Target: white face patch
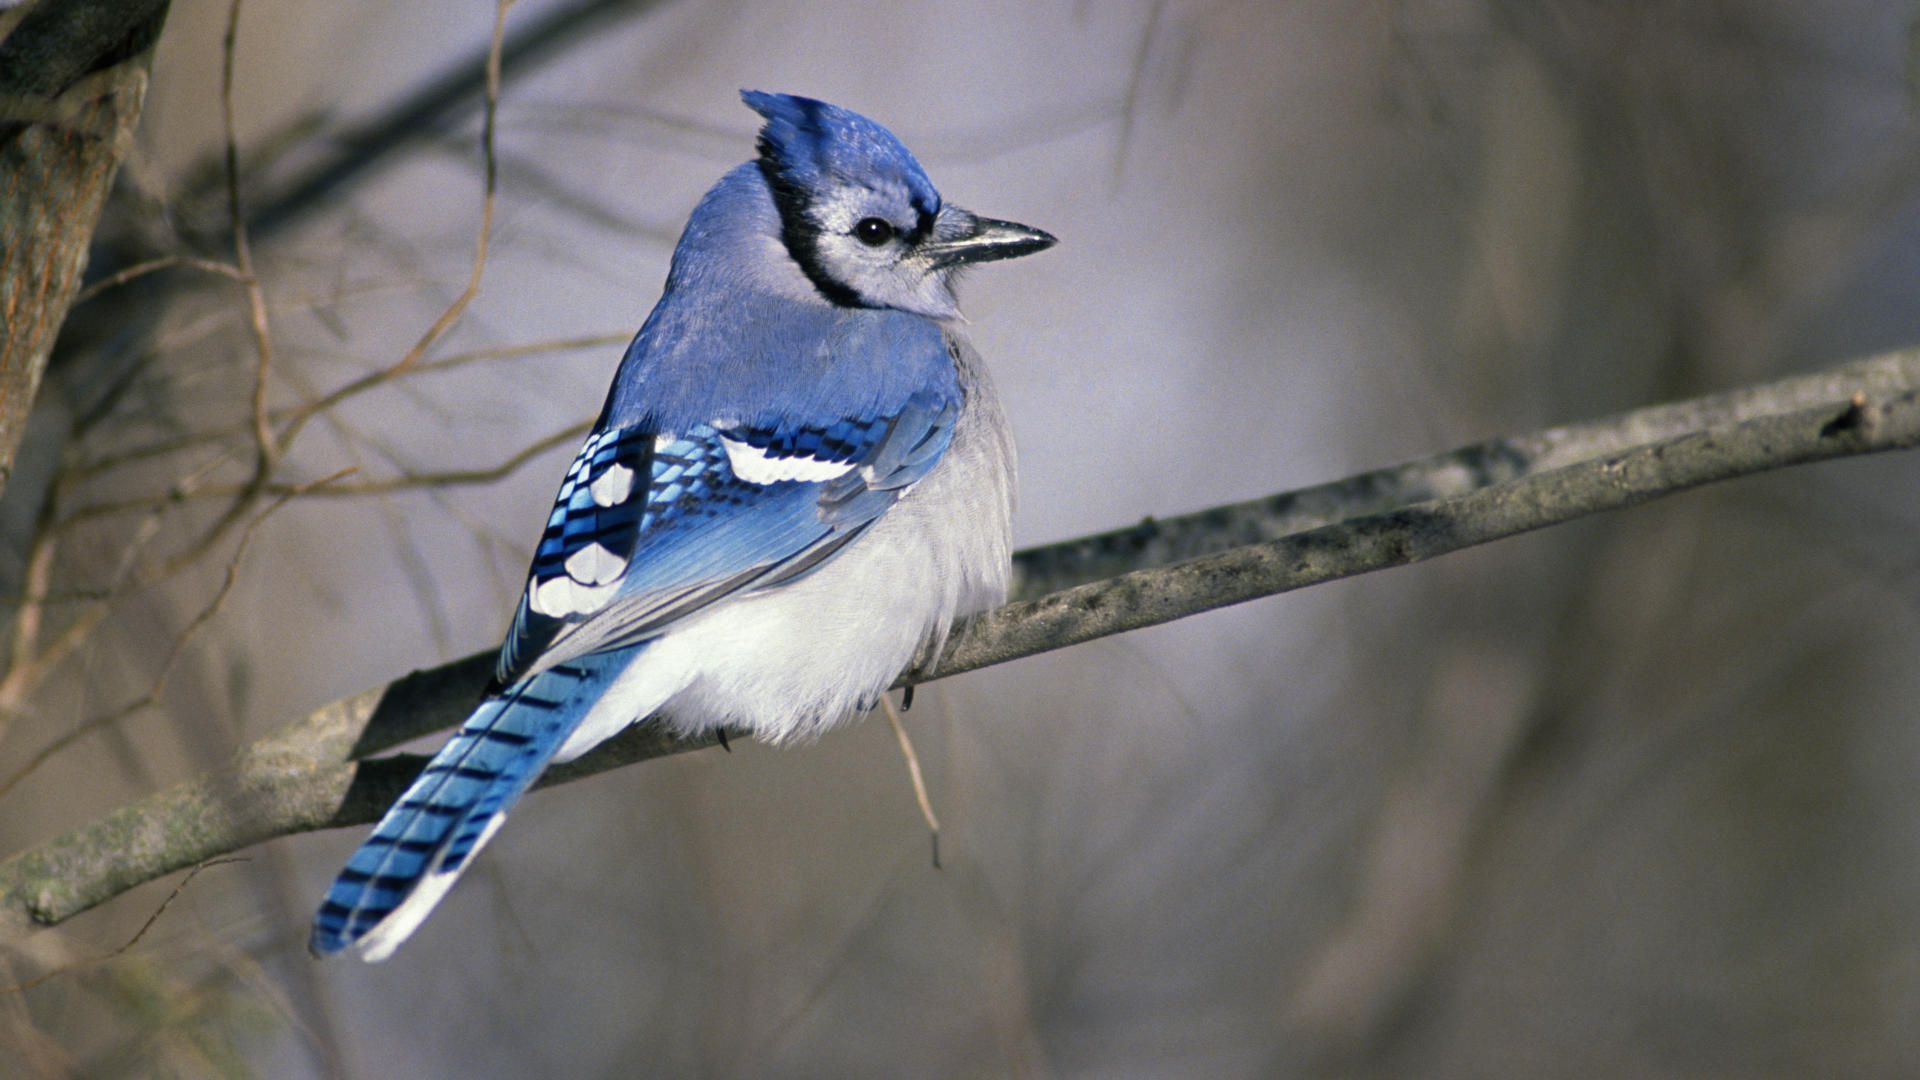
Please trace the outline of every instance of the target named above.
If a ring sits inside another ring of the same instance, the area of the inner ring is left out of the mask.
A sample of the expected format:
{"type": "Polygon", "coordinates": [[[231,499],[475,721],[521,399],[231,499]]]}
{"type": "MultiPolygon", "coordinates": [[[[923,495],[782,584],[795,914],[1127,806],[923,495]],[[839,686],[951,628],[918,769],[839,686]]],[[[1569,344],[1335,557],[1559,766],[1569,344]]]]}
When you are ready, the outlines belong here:
{"type": "Polygon", "coordinates": [[[720,441],[727,454],[732,471],[737,478],[753,484],[769,484],[786,481],[821,482],[838,478],[854,470],[857,466],[851,462],[832,462],[809,456],[776,457],[746,443],[722,437],[720,441]]]}
{"type": "Polygon", "coordinates": [[[614,463],[590,484],[590,491],[595,503],[604,508],[614,506],[625,501],[631,493],[635,474],[630,467],[614,463]]]}

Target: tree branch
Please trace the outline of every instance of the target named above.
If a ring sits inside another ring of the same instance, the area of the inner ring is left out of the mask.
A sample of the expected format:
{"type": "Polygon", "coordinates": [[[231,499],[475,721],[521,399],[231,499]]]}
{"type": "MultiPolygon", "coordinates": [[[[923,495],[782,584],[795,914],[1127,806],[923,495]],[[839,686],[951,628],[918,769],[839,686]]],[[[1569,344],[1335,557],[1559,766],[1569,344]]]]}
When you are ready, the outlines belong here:
{"type": "Polygon", "coordinates": [[[659,0],[574,0],[531,15],[495,49],[478,51],[445,67],[373,118],[331,135],[328,154],[302,174],[264,196],[250,218],[250,227],[261,236],[277,233],[387,161],[395,160],[407,148],[443,135],[450,126],[475,107],[489,78],[513,80],[565,52],[572,43],[603,29],[605,23],[646,14],[659,5],[659,0]]]}
{"type": "Polygon", "coordinates": [[[100,211],[141,112],[150,59],[168,8],[167,0],[48,0],[0,16],[0,207],[0,491],[4,489],[51,351],[77,289],[100,211]],[[8,15],[17,18],[8,32],[8,15]]]}
{"type": "MultiPolygon", "coordinates": [[[[1720,480],[1811,462],[1920,445],[1920,351],[1882,356],[1819,374],[1475,446],[1342,481],[1021,553],[1022,599],[959,626],[940,660],[902,675],[904,686],[1355,574],[1407,563],[1720,480]]],[[[146,881],[279,835],[372,822],[425,764],[417,754],[359,760],[419,735],[454,725],[469,711],[492,666],[491,654],[478,654],[327,706],[241,752],[231,766],[176,786],[0,863],[0,927],[22,932],[29,923],[54,924],[146,881]]],[[[542,784],[562,783],[633,762],[711,745],[713,740],[675,740],[653,725],[637,725],[578,761],[549,771],[542,784]]]]}

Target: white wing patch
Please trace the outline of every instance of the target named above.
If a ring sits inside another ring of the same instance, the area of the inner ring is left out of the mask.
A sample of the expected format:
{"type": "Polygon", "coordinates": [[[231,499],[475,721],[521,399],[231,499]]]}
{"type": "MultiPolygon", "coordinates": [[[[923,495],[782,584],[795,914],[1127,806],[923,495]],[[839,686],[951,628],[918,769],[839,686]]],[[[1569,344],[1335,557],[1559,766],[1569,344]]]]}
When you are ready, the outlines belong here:
{"type": "Polygon", "coordinates": [[[809,456],[776,457],[759,448],[723,436],[720,441],[728,457],[732,471],[739,480],[763,485],[786,481],[821,482],[835,479],[854,470],[856,463],[828,461],[809,456]]]}
{"type": "Polygon", "coordinates": [[[599,507],[608,508],[624,502],[631,494],[635,475],[630,467],[614,463],[590,484],[590,491],[594,501],[599,507]]]}
{"type": "Polygon", "coordinates": [[[554,618],[565,618],[577,614],[586,614],[598,610],[611,598],[618,586],[617,580],[595,585],[582,584],[567,574],[559,574],[539,582],[531,591],[529,598],[529,609],[554,618]]]}
{"type": "Polygon", "coordinates": [[[564,563],[566,574],[579,584],[594,586],[602,585],[620,576],[626,568],[627,562],[598,543],[589,543],[572,554],[564,563]]]}

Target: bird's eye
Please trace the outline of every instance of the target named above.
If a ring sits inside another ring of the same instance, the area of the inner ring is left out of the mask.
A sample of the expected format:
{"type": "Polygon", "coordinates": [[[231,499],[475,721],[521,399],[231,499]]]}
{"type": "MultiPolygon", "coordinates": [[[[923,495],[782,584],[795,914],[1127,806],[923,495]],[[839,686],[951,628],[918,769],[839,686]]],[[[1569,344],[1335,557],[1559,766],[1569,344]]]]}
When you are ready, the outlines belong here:
{"type": "Polygon", "coordinates": [[[879,247],[889,242],[895,234],[895,228],[888,220],[876,217],[870,217],[858,221],[853,230],[853,235],[864,244],[873,247],[879,247]]]}

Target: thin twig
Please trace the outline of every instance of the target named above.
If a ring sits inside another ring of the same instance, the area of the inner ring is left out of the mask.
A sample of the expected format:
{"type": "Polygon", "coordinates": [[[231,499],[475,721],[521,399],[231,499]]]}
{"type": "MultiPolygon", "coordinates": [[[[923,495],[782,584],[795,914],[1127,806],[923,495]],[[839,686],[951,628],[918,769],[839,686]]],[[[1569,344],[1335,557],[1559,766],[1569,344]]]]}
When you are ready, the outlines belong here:
{"type": "Polygon", "coordinates": [[[284,494],[246,524],[241,532],[235,550],[226,567],[222,582],[213,597],[175,637],[156,677],[146,692],[117,710],[83,722],[38,751],[22,766],[0,783],[0,798],[52,757],[86,736],[115,724],[158,703],[173,669],[191,638],[215,616],[238,580],[239,567],[259,526],[272,514],[308,488],[322,486],[354,470],[346,469],[284,494]]]}
{"type": "Polygon", "coordinates": [[[149,274],[174,267],[187,267],[243,281],[246,273],[235,265],[218,261],[178,255],[170,255],[152,259],[126,267],[85,287],[76,295],[73,306],[77,307],[107,291],[149,274]]]}
{"type": "Polygon", "coordinates": [[[98,966],[117,958],[131,950],[147,933],[201,871],[219,865],[244,863],[251,860],[242,856],[224,856],[202,862],[190,868],[183,879],[175,886],[130,938],[124,944],[100,956],[65,964],[24,982],[8,987],[0,987],[0,994],[15,994],[23,992],[57,977],[88,967],[98,966]]]}
{"type": "MultiPolygon", "coordinates": [[[[0,708],[19,709],[42,681],[78,650],[108,613],[110,600],[127,584],[137,562],[139,552],[159,534],[163,507],[156,505],[136,527],[104,589],[92,590],[83,598],[92,602],[73,617],[59,635],[36,651],[15,651],[4,680],[0,682],[0,708]]],[[[50,574],[56,525],[43,525],[36,534],[35,553],[45,552],[45,571],[50,574]]],[[[40,609],[55,601],[53,594],[31,583],[21,613],[29,608],[40,609]]],[[[55,490],[49,493],[43,512],[49,516],[60,499],[60,483],[56,483],[55,490]]],[[[36,632],[22,635],[22,640],[35,636],[40,617],[36,612],[27,628],[36,632]]],[[[196,478],[188,477],[181,483],[192,484],[196,478]]]]}
{"type": "Polygon", "coordinates": [[[461,293],[403,357],[388,372],[389,378],[410,369],[451,327],[478,294],[487,259],[497,198],[496,124],[500,91],[501,56],[504,43],[506,15],[514,0],[497,0],[495,18],[485,71],[484,113],[481,129],[483,168],[483,194],[481,218],[469,279],[461,293]]]}
{"type": "MultiPolygon", "coordinates": [[[[413,377],[452,370],[478,362],[623,345],[632,335],[628,333],[590,335],[565,339],[475,349],[416,364],[409,374],[413,377]]],[[[192,432],[120,450],[77,465],[66,471],[73,481],[85,480],[128,464],[148,464],[158,455],[179,453],[211,445],[246,434],[249,428],[240,425],[192,432]]],[[[280,424],[298,413],[327,411],[353,397],[388,383],[376,375],[358,378],[328,394],[324,403],[277,407],[270,411],[271,423],[280,424]]]]}
{"type": "Polygon", "coordinates": [[[891,698],[883,695],[880,700],[883,711],[896,737],[907,766],[912,787],[921,812],[930,832],[931,856],[933,868],[940,869],[940,841],[941,827],[932,806],[917,753],[909,735],[905,729],[899,712],[891,698]]]}
{"type": "Polygon", "coordinates": [[[56,532],[49,527],[54,499],[50,493],[41,509],[29,549],[23,583],[23,596],[15,616],[5,676],[0,679],[0,740],[4,740],[7,724],[5,717],[20,709],[34,680],[31,671],[35,660],[41,625],[48,601],[56,550],[56,532]]]}
{"type": "Polygon", "coordinates": [[[282,439],[288,443],[317,413],[362,390],[393,379],[413,368],[427,352],[454,324],[478,294],[487,259],[497,199],[497,159],[495,149],[495,133],[500,87],[500,72],[506,13],[514,0],[497,0],[494,26],[486,64],[485,103],[481,132],[483,167],[483,193],[480,224],[470,274],[464,289],[396,363],[352,382],[346,386],[298,411],[285,426],[282,439]]]}
{"type": "Polygon", "coordinates": [[[580,422],[566,427],[525,447],[498,464],[490,467],[423,473],[407,473],[401,476],[349,484],[332,485],[314,492],[316,496],[359,497],[417,490],[434,490],[450,487],[495,483],[556,448],[578,443],[592,427],[592,422],[580,422]]]}
{"type": "Polygon", "coordinates": [[[1120,130],[1114,145],[1114,155],[1109,183],[1109,193],[1117,192],[1123,178],[1127,155],[1132,145],[1140,98],[1152,49],[1156,42],[1166,6],[1165,0],[1153,0],[1137,45],[1119,112],[1120,130]]]}
{"type": "Polygon", "coordinates": [[[283,449],[266,420],[265,400],[273,357],[272,339],[267,319],[265,294],[254,268],[239,192],[239,159],[233,108],[233,80],[237,50],[237,30],[243,0],[231,0],[223,45],[223,70],[221,96],[224,131],[224,162],[228,208],[233,222],[236,268],[247,297],[248,323],[253,335],[256,354],[253,419],[256,464],[249,484],[198,539],[168,561],[169,573],[198,561],[247,515],[260,498],[283,449]]]}
{"type": "MultiPolygon", "coordinates": [[[[476,254],[467,287],[401,360],[350,385],[341,391],[297,409],[277,436],[273,435],[265,404],[265,380],[271,365],[271,345],[266,326],[264,297],[253,276],[243,228],[236,231],[236,250],[242,274],[249,280],[250,320],[254,328],[258,357],[253,417],[256,446],[256,466],[252,479],[198,538],[166,560],[155,573],[164,578],[198,562],[234,527],[241,523],[257,500],[269,493],[271,469],[292,444],[297,434],[316,414],[362,386],[384,382],[411,368],[431,345],[450,328],[478,292],[494,216],[496,198],[494,138],[505,15],[513,0],[497,0],[495,24],[489,56],[486,111],[481,134],[486,177],[476,254]]],[[[231,140],[231,75],[239,9],[244,0],[232,0],[226,42],[228,77],[222,93],[229,120],[228,160],[231,207],[237,210],[237,148],[231,140]]],[[[177,484],[169,499],[179,496],[177,484]]]]}
{"type": "Polygon", "coordinates": [[[252,403],[252,421],[256,447],[256,462],[253,486],[256,490],[268,480],[278,458],[278,443],[268,419],[267,400],[269,378],[273,360],[273,346],[267,320],[267,308],[264,292],[254,266],[240,194],[238,145],[234,115],[233,85],[239,17],[244,0],[232,0],[223,45],[223,68],[221,89],[227,193],[237,268],[248,299],[249,323],[254,339],[257,360],[252,403]]]}
{"type": "Polygon", "coordinates": [[[489,48],[483,56],[463,56],[417,83],[411,91],[374,116],[340,130],[329,139],[312,165],[261,199],[254,220],[256,235],[280,231],[309,213],[336,204],[350,186],[424,139],[439,139],[468,108],[487,79],[487,68],[496,67],[504,77],[512,77],[566,54],[579,39],[602,31],[614,19],[637,19],[664,5],[661,0],[571,0],[542,6],[522,20],[503,47],[489,48]]]}
{"type": "MultiPolygon", "coordinates": [[[[505,478],[552,449],[577,442],[592,427],[590,422],[578,422],[528,445],[494,466],[429,472],[409,472],[400,476],[316,488],[310,483],[294,484],[271,481],[264,489],[265,495],[283,495],[297,491],[317,497],[358,497],[425,489],[493,483],[505,478]]],[[[94,503],[73,510],[58,523],[62,529],[86,520],[117,514],[151,510],[159,506],[177,504],[196,497],[232,497],[246,490],[242,485],[207,486],[188,493],[176,493],[119,501],[94,503]]]]}
{"type": "MultiPolygon", "coordinates": [[[[232,77],[241,0],[232,0],[225,42],[225,75],[222,94],[227,126],[228,205],[236,218],[235,246],[238,268],[247,286],[250,325],[254,334],[257,359],[252,418],[256,450],[252,479],[198,538],[166,561],[158,571],[165,577],[197,562],[234,527],[242,522],[253,505],[268,493],[271,472],[306,423],[338,399],[334,394],[294,411],[284,428],[275,435],[266,405],[267,381],[272,365],[271,339],[266,319],[266,302],[253,268],[244,224],[239,217],[238,156],[232,121],[232,77]]],[[[498,0],[490,55],[486,113],[482,134],[486,180],[477,248],[468,286],[399,362],[356,382],[370,385],[387,380],[408,369],[453,323],[477,294],[492,226],[495,203],[494,127],[499,85],[499,62],[505,15],[513,0],[498,0]]]]}

